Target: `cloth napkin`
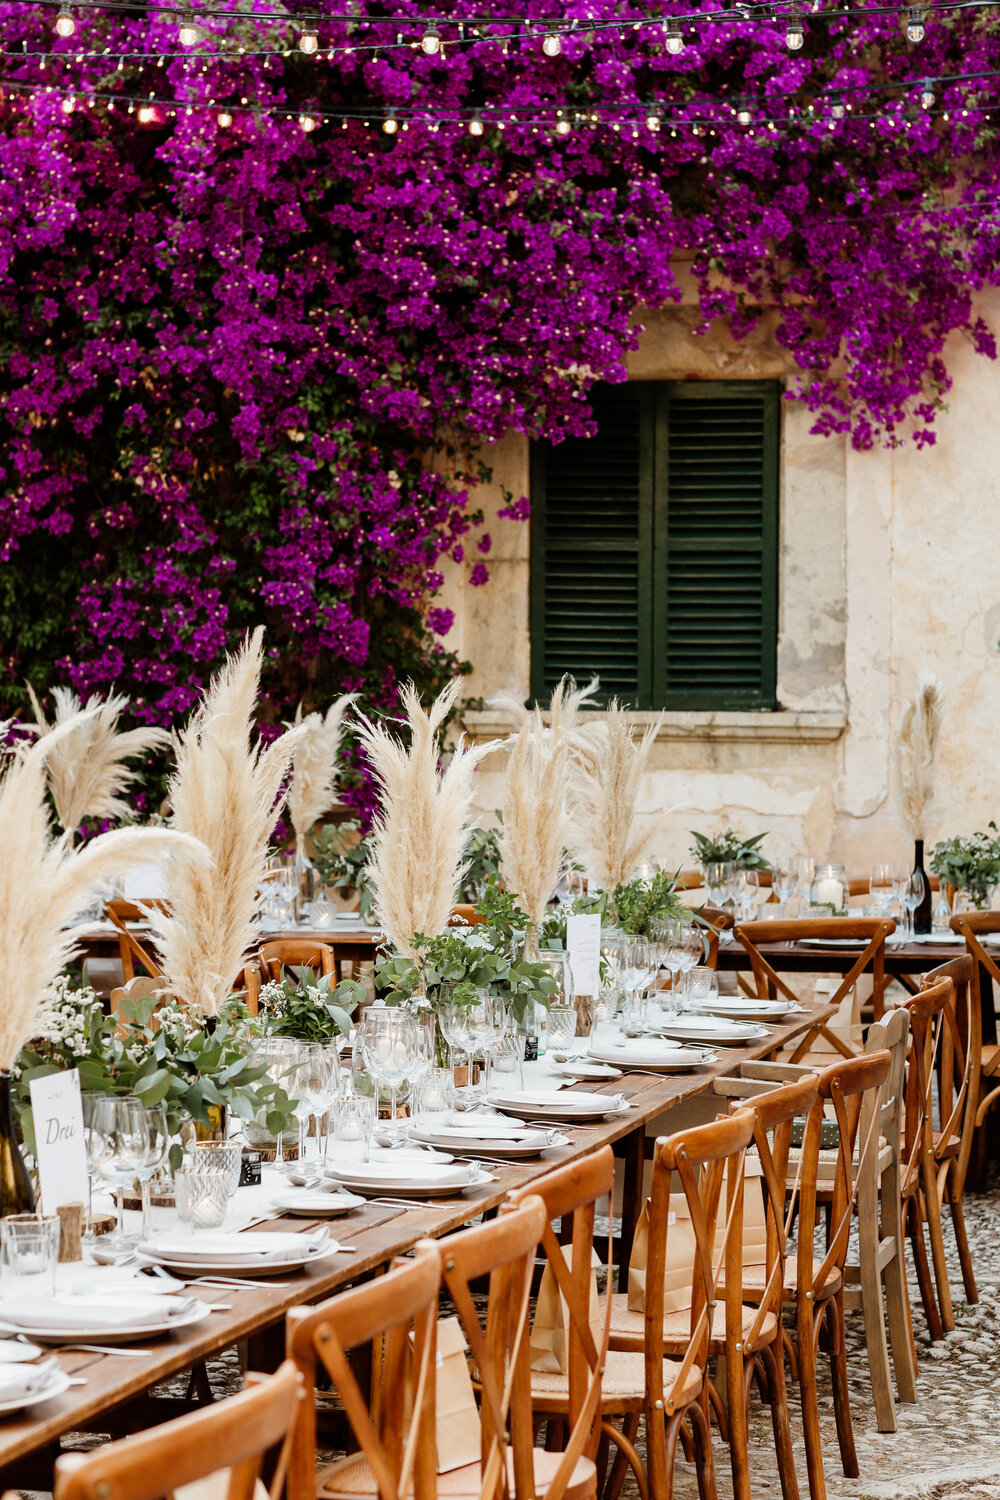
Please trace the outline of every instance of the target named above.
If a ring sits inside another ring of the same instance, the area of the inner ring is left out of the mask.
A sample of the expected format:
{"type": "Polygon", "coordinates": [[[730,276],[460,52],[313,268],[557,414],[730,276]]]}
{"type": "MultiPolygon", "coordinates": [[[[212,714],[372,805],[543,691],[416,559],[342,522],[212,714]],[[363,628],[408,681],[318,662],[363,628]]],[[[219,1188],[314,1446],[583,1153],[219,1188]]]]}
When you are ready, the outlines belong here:
{"type": "Polygon", "coordinates": [[[0,1320],[12,1325],[30,1330],[86,1330],[96,1328],[139,1328],[181,1318],[192,1311],[196,1304],[195,1298],[165,1298],[158,1296],[131,1296],[117,1295],[113,1297],[24,1297],[0,1300],[0,1320]]]}
{"type": "Polygon", "coordinates": [[[473,1112],[462,1112],[448,1111],[425,1121],[430,1128],[439,1124],[446,1130],[459,1132],[477,1138],[511,1139],[523,1134],[527,1128],[518,1120],[506,1117],[501,1113],[482,1110],[473,1112]]]}
{"type": "Polygon", "coordinates": [[[0,1403],[6,1403],[33,1396],[40,1393],[53,1384],[60,1371],[60,1367],[56,1358],[49,1358],[40,1364],[34,1365],[21,1364],[3,1367],[0,1373],[0,1403]]]}
{"type": "Polygon", "coordinates": [[[300,1259],[304,1252],[312,1258],[328,1246],[329,1232],[326,1228],[303,1234],[275,1231],[223,1233],[172,1234],[166,1233],[153,1236],[147,1245],[149,1253],[176,1259],[191,1257],[199,1260],[212,1258],[251,1259],[265,1258],[276,1263],[300,1259]]]}

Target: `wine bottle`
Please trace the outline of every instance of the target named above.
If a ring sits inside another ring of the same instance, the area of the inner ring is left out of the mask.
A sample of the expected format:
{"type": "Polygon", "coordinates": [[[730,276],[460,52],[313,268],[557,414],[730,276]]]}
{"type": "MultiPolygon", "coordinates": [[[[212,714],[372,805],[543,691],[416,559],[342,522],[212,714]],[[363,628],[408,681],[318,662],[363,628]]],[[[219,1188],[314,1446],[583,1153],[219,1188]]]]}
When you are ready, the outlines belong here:
{"type": "Polygon", "coordinates": [[[920,874],[923,878],[923,896],[913,912],[913,931],[915,935],[930,934],[932,926],[932,897],[930,879],[924,867],[924,840],[916,839],[915,844],[913,875],[920,874]]]}
{"type": "Polygon", "coordinates": [[[29,1213],[35,1211],[35,1196],[16,1136],[11,1097],[11,1076],[8,1070],[0,1070],[0,1217],[18,1213],[29,1213]]]}

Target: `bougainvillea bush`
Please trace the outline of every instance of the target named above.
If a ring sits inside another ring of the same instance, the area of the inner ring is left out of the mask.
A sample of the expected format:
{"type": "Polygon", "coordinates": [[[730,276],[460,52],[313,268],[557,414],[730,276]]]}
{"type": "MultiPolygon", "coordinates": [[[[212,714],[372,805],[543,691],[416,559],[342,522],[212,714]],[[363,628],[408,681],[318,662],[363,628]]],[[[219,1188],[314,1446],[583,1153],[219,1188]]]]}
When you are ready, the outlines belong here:
{"type": "MultiPolygon", "coordinates": [[[[52,8],[4,3],[0,159],[0,712],[19,711],[24,680],[130,693],[139,719],[171,724],[186,712],[222,651],[253,621],[267,622],[272,653],[264,714],[275,723],[302,693],[321,702],[355,687],[376,707],[391,705],[397,679],[412,674],[429,690],[458,665],[441,644],[452,618],[437,598],[445,555],[469,561],[471,583],[487,583],[490,542],[473,508],[478,446],[510,429],[551,438],[588,429],[587,389],[594,378],[621,379],[639,308],[678,299],[677,256],[692,267],[704,326],[719,318],[740,338],[765,309],[793,363],[788,396],[808,403],[820,432],[848,432],[856,445],[932,438],[934,414],[948,392],[943,341],[960,328],[991,358],[994,338],[973,312],[974,289],[998,281],[1000,227],[983,207],[996,201],[995,79],[923,83],[1000,67],[1000,32],[990,9],[928,15],[924,41],[908,42],[899,15],[804,12],[805,46],[792,53],[785,42],[789,12],[675,8],[685,48],[670,52],[660,16],[621,0],[570,0],[557,56],[546,55],[544,8],[522,0],[475,27],[450,0],[437,12],[443,49],[428,56],[420,43],[427,11],[405,0],[387,22],[360,0],[355,21],[323,19],[314,55],[301,53],[293,19],[210,18],[193,49],[178,43],[177,14],[77,11],[74,36],[55,37],[52,8]]],[[[511,495],[503,525],[524,520],[526,500],[511,495]]]]}

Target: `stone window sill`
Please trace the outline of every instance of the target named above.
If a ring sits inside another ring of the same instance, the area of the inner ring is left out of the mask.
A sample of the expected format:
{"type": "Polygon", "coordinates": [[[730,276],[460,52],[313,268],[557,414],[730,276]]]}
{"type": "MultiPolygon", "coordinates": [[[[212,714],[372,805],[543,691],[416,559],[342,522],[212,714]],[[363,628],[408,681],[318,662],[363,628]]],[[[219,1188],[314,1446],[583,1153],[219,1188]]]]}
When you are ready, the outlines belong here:
{"type": "MultiPolygon", "coordinates": [[[[846,715],[843,711],[781,710],[773,711],[666,712],[657,736],[657,742],[725,743],[831,743],[840,738],[846,727],[846,715]]],[[[504,737],[509,731],[509,723],[504,716],[488,709],[467,712],[463,719],[466,731],[472,739],[481,740],[504,737]]],[[[654,721],[657,714],[647,711],[635,711],[630,716],[632,723],[640,728],[654,721]]],[[[583,712],[580,721],[599,721],[602,716],[600,712],[583,712]]]]}

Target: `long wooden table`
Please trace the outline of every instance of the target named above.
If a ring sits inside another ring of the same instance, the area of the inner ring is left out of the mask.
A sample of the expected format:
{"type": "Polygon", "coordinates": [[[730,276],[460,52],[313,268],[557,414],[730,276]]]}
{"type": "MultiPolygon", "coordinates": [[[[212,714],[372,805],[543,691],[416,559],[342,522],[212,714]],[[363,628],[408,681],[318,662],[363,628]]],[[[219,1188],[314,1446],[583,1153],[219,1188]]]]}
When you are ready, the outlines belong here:
{"type": "MultiPolygon", "coordinates": [[[[87,1381],[39,1407],[35,1413],[0,1419],[0,1484],[6,1487],[18,1482],[11,1465],[56,1443],[62,1435],[77,1430],[106,1431],[101,1419],[155,1385],[240,1342],[279,1328],[289,1307],[321,1300],[345,1286],[384,1267],[422,1238],[443,1236],[500,1205],[509,1191],[566,1161],[610,1144],[624,1156],[624,1206],[620,1264],[627,1265],[632,1233],[641,1202],[645,1136],[649,1123],[682,1102],[710,1090],[716,1078],[735,1072],[742,1062],[767,1056],[833,1013],[829,1005],[812,1008],[790,1023],[772,1027],[768,1038],[751,1047],[719,1050],[717,1062],[688,1073],[657,1076],[630,1074],[600,1086],[605,1093],[624,1092],[635,1108],[626,1116],[572,1128],[568,1145],[546,1151],[544,1158],[490,1168],[495,1180],[454,1199],[405,1210],[372,1204],[331,1226],[333,1236],[353,1250],[276,1279],[276,1285],[258,1289],[201,1289],[205,1301],[232,1304],[191,1328],[149,1339],[149,1359],[88,1353],[68,1346],[56,1352],[62,1367],[87,1381]]],[[[260,1226],[307,1231],[317,1228],[316,1220],[284,1219],[260,1226]]],[[[47,1487],[36,1477],[31,1487],[47,1487]]],[[[152,1419],[146,1408],[142,1426],[152,1419]]]]}

